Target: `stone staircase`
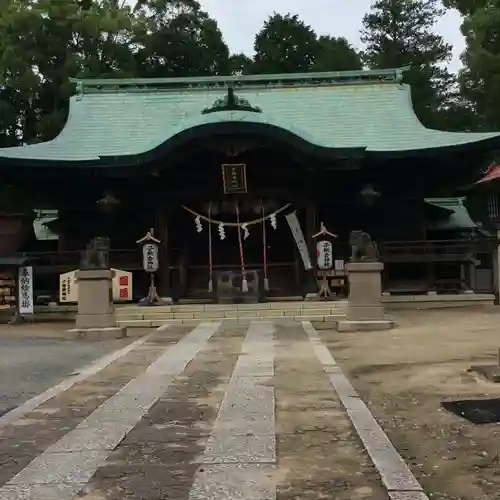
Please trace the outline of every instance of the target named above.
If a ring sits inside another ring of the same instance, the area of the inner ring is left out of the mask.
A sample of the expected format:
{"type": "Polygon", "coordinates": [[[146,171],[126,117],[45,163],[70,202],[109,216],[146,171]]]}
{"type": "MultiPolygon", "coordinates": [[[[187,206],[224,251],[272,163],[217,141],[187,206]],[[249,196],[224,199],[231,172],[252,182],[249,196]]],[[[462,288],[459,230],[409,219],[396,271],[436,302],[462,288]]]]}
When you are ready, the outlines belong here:
{"type": "Polygon", "coordinates": [[[213,304],[192,304],[148,307],[135,305],[117,306],[116,311],[118,325],[129,328],[140,327],[158,327],[166,324],[189,325],[195,325],[203,321],[219,321],[228,320],[237,321],[290,319],[300,321],[329,322],[336,322],[345,318],[347,303],[347,300],[324,302],[317,301],[275,302],[248,304],[231,304],[227,305],[213,304]]]}

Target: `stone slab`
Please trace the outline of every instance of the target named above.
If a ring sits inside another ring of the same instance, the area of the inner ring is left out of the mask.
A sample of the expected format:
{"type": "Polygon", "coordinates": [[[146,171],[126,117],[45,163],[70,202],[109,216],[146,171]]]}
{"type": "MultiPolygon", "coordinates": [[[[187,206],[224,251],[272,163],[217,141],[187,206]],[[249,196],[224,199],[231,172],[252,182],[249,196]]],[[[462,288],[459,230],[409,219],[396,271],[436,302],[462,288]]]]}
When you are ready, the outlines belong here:
{"type": "MultiPolygon", "coordinates": [[[[358,398],[358,394],[346,376],[342,372],[330,373],[329,372],[328,377],[331,383],[334,387],[337,393],[344,403],[344,399],[349,400],[354,398],[358,398]]],[[[343,405],[347,408],[350,407],[347,405],[343,405]]]]}
{"type": "Polygon", "coordinates": [[[337,330],[340,332],[348,332],[371,331],[377,331],[393,329],[395,325],[394,321],[390,320],[357,321],[342,320],[337,322],[337,330]]]}
{"type": "MultiPolygon", "coordinates": [[[[59,484],[63,483],[70,484],[74,483],[81,484],[87,483],[94,473],[96,469],[104,465],[109,452],[102,450],[93,450],[93,451],[58,453],[44,453],[35,458],[30,464],[10,480],[6,486],[19,485],[48,484],[59,484]]],[[[0,498],[3,498],[3,486],[0,490],[0,498]]]]}
{"type": "Polygon", "coordinates": [[[368,261],[364,262],[350,262],[346,264],[346,269],[348,273],[381,273],[384,268],[384,264],[380,262],[372,261],[368,261]]]}
{"type": "Polygon", "coordinates": [[[124,338],[127,337],[127,331],[125,327],[121,325],[117,327],[101,328],[87,328],[89,329],[77,328],[68,330],[69,338],[80,340],[84,340],[101,341],[124,338]]]}
{"type": "Polygon", "coordinates": [[[145,313],[142,316],[142,318],[130,318],[122,316],[119,317],[122,319],[128,320],[135,319],[141,319],[153,321],[160,320],[170,319],[174,319],[174,313],[167,313],[169,312],[162,313],[158,313],[154,312],[149,314],[145,313]]]}
{"type": "Polygon", "coordinates": [[[383,483],[388,490],[401,491],[422,491],[422,488],[402,458],[392,444],[367,407],[363,403],[363,407],[353,410],[346,410],[363,444],[379,473],[383,483]]]}
{"type": "Polygon", "coordinates": [[[417,491],[410,491],[412,492],[404,491],[389,491],[389,496],[390,500],[429,500],[429,497],[425,493],[417,491]]]}
{"type": "Polygon", "coordinates": [[[174,319],[194,319],[194,312],[174,312],[174,319]]]}
{"type": "Polygon", "coordinates": [[[198,463],[212,464],[217,463],[275,463],[276,459],[275,400],[274,387],[265,384],[272,382],[274,374],[274,325],[268,321],[251,321],[240,354],[213,426],[213,430],[205,449],[204,455],[198,459],[198,463]]]}
{"type": "Polygon", "coordinates": [[[50,447],[47,451],[53,453],[76,452],[98,450],[113,450],[122,440],[133,427],[133,423],[108,422],[102,423],[96,428],[90,427],[75,428],[72,432],[67,434],[56,443],[50,447]]]}
{"type": "Polygon", "coordinates": [[[483,365],[473,366],[468,370],[471,372],[475,372],[484,377],[488,380],[495,383],[500,383],[500,367],[497,363],[497,365],[483,365]]]}
{"type": "Polygon", "coordinates": [[[138,348],[153,338],[154,333],[150,333],[125,347],[103,357],[87,366],[83,367],[76,376],[71,376],[51,388],[27,401],[13,410],[0,417],[0,428],[7,425],[24,416],[49,400],[58,396],[73,387],[75,384],[83,382],[92,376],[96,374],[117,360],[125,356],[129,353],[138,348]]]}
{"type": "MultiPolygon", "coordinates": [[[[366,405],[359,397],[347,378],[341,373],[330,373],[328,375],[331,383],[338,395],[346,411],[374,465],[381,477],[383,483],[387,490],[397,492],[422,492],[422,488],[401,456],[394,447],[366,405]]],[[[317,333],[310,323],[304,322],[303,327],[311,342],[315,351],[323,344],[317,333]]],[[[328,366],[335,366],[335,359],[328,353],[329,361],[328,366]]],[[[407,500],[414,500],[410,496],[407,500]]],[[[326,353],[322,358],[327,358],[326,353]]],[[[421,500],[415,496],[415,500],[421,500]]]]}
{"type": "Polygon", "coordinates": [[[94,314],[87,314],[77,313],[76,318],[75,324],[75,328],[80,329],[90,329],[107,328],[116,327],[117,323],[114,313],[110,310],[109,312],[106,312],[94,314]]]}
{"type": "Polygon", "coordinates": [[[53,484],[12,485],[3,487],[1,499],[4,500],[65,500],[69,498],[73,498],[83,489],[85,485],[76,483],[70,484],[60,483],[62,484],[55,483],[53,484]]]}
{"type": "Polygon", "coordinates": [[[108,269],[86,269],[82,270],[78,270],[75,276],[77,280],[112,280],[114,274],[112,270],[108,269]]]}
{"type": "Polygon", "coordinates": [[[355,302],[354,299],[349,304],[346,311],[346,319],[350,321],[376,321],[386,319],[385,311],[383,307],[380,303],[375,305],[368,303],[365,304],[362,297],[358,302],[355,302]]]}
{"type": "Polygon", "coordinates": [[[144,315],[136,313],[135,314],[131,314],[127,313],[127,314],[120,313],[116,313],[116,318],[121,321],[127,321],[144,320],[144,315]]]}
{"type": "Polygon", "coordinates": [[[276,486],[273,477],[275,469],[272,465],[250,464],[225,464],[221,465],[203,465],[196,474],[194,483],[189,494],[189,500],[276,500],[276,486]]]}
{"type": "MultiPolygon", "coordinates": [[[[103,466],[112,449],[118,445],[126,434],[139,422],[153,405],[170,386],[175,376],[179,376],[202,349],[219,328],[220,324],[203,323],[172,346],[168,346],[160,357],[150,364],[147,370],[127,384],[118,392],[106,401],[74,429],[36,458],[0,489],[0,498],[3,499],[5,489],[17,485],[25,486],[35,484],[60,484],[81,485],[88,482],[98,468],[103,466]],[[90,443],[93,450],[75,451],[66,452],[61,450],[82,450],[85,440],[90,443]],[[106,438],[104,434],[114,422],[116,426],[116,431],[110,431],[106,438]]],[[[59,495],[59,499],[70,500],[74,498],[74,488],[65,494],[59,495]]]]}
{"type": "Polygon", "coordinates": [[[153,322],[149,320],[143,320],[118,320],[117,322],[119,326],[127,328],[142,328],[144,327],[148,328],[154,326],[153,322]]]}
{"type": "Polygon", "coordinates": [[[198,463],[211,464],[234,463],[276,463],[276,435],[234,435],[224,432],[216,432],[208,439],[204,455],[195,462],[198,463]]]}
{"type": "Polygon", "coordinates": [[[240,417],[238,420],[231,420],[228,414],[228,418],[219,420],[217,424],[217,430],[234,436],[243,435],[263,435],[261,436],[271,435],[276,432],[276,425],[274,417],[262,418],[258,420],[249,416],[240,417]]]}

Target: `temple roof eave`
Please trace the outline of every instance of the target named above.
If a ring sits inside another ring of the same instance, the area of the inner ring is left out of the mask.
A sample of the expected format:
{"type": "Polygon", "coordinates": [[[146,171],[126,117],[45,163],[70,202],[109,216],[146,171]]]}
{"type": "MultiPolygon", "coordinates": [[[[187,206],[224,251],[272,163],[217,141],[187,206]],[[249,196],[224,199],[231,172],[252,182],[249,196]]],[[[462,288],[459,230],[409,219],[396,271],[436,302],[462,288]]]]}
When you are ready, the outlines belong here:
{"type": "Polygon", "coordinates": [[[307,155],[320,158],[364,157],[367,161],[390,159],[402,160],[423,157],[435,158],[470,153],[485,153],[500,148],[500,133],[448,132],[426,129],[414,115],[409,86],[400,83],[397,70],[388,70],[387,75],[369,72],[352,75],[348,72],[341,75],[309,75],[306,83],[292,83],[308,75],[295,75],[280,80],[275,74],[276,86],[263,87],[253,85],[267,76],[262,75],[242,80],[236,91],[238,103],[233,97],[232,106],[240,109],[225,110],[224,94],[228,89],[217,87],[174,90],[128,89],[134,82],[122,81],[124,87],[113,90],[110,81],[94,82],[91,94],[81,93],[71,98],[68,120],[60,134],[53,141],[18,147],[0,149],[0,165],[8,167],[101,168],[122,166],[133,167],[142,164],[160,153],[166,154],[186,143],[187,138],[219,133],[234,134],[253,132],[280,138],[287,144],[303,150],[307,155]],[[353,78],[368,78],[373,80],[353,82],[353,78]],[[281,85],[291,80],[290,86],[281,85]]]}
{"type": "MultiPolygon", "coordinates": [[[[332,158],[376,160],[387,159],[394,159],[439,158],[464,154],[478,154],[500,149],[500,134],[487,137],[473,137],[471,141],[448,145],[407,150],[375,150],[363,145],[344,147],[327,147],[316,144],[305,134],[301,134],[290,128],[279,127],[269,122],[250,122],[243,120],[236,121],[223,121],[199,123],[187,129],[181,129],[161,143],[152,145],[150,149],[143,152],[131,154],[101,155],[89,155],[85,157],[63,156],[48,154],[44,150],[41,155],[36,149],[30,154],[24,154],[19,156],[11,154],[3,155],[0,148],[0,167],[74,168],[78,169],[93,168],[132,167],[140,166],[160,154],[167,154],[177,147],[180,147],[187,142],[188,136],[192,138],[211,135],[216,128],[219,133],[226,135],[237,135],[241,133],[263,133],[263,129],[274,130],[274,138],[282,138],[287,135],[289,140],[283,141],[302,150],[310,156],[325,159],[332,158]]],[[[31,146],[24,146],[22,149],[35,147],[39,144],[31,146]]]]}

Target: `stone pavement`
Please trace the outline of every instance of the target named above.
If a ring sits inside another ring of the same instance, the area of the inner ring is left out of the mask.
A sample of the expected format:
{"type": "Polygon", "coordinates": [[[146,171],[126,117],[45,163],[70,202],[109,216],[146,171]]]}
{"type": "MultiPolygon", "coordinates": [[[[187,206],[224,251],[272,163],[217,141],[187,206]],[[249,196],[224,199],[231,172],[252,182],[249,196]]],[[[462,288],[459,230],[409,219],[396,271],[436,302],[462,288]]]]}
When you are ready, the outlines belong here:
{"type": "Polygon", "coordinates": [[[51,338],[41,336],[49,334],[43,326],[33,325],[21,325],[11,326],[0,325],[0,415],[19,405],[24,401],[33,397],[49,388],[59,381],[72,373],[76,367],[88,364],[107,353],[112,352],[130,343],[130,339],[113,340],[102,342],[80,342],[67,340],[57,330],[51,338]]]}
{"type": "Polygon", "coordinates": [[[196,327],[180,326],[163,327],[81,373],[78,379],[66,381],[0,419],[0,500],[7,500],[175,500],[315,500],[324,499],[351,500],[426,500],[420,486],[352,387],[310,322],[278,321],[203,323],[196,327]]]}

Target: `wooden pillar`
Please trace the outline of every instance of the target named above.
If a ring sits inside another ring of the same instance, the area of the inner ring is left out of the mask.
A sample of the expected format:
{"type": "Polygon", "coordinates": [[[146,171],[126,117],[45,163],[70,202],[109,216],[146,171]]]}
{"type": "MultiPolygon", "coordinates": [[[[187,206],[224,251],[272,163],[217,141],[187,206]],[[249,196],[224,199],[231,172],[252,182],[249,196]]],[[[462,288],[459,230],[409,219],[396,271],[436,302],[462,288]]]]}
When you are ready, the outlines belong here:
{"type": "Polygon", "coordinates": [[[157,231],[155,235],[161,242],[159,250],[159,258],[160,266],[158,271],[159,279],[159,288],[161,297],[172,297],[170,268],[171,262],[169,248],[169,240],[168,215],[165,209],[161,209],[158,214],[157,221],[157,231]]]}
{"type": "Polygon", "coordinates": [[[495,298],[495,305],[500,305],[500,230],[498,228],[496,234],[497,240],[495,246],[493,254],[493,267],[492,265],[493,273],[493,279],[495,298]]]}
{"type": "Polygon", "coordinates": [[[180,256],[179,267],[179,286],[178,295],[181,296],[187,294],[187,279],[188,255],[189,247],[187,243],[184,238],[182,245],[182,251],[180,256]]]}
{"type": "Polygon", "coordinates": [[[58,222],[59,226],[58,230],[57,251],[60,252],[64,252],[70,248],[68,238],[67,231],[67,227],[65,226],[66,218],[66,213],[59,209],[58,216],[58,222]]]}
{"type": "Polygon", "coordinates": [[[316,231],[316,203],[310,200],[306,202],[305,211],[305,231],[304,231],[312,266],[312,270],[305,273],[305,279],[304,281],[305,285],[304,294],[310,298],[318,293],[318,286],[316,274],[317,266],[317,259],[315,243],[314,239],[312,237],[316,231]]]}
{"type": "Polygon", "coordinates": [[[57,250],[60,254],[68,249],[68,243],[67,232],[65,228],[62,228],[58,234],[57,246],[57,250]]]}

